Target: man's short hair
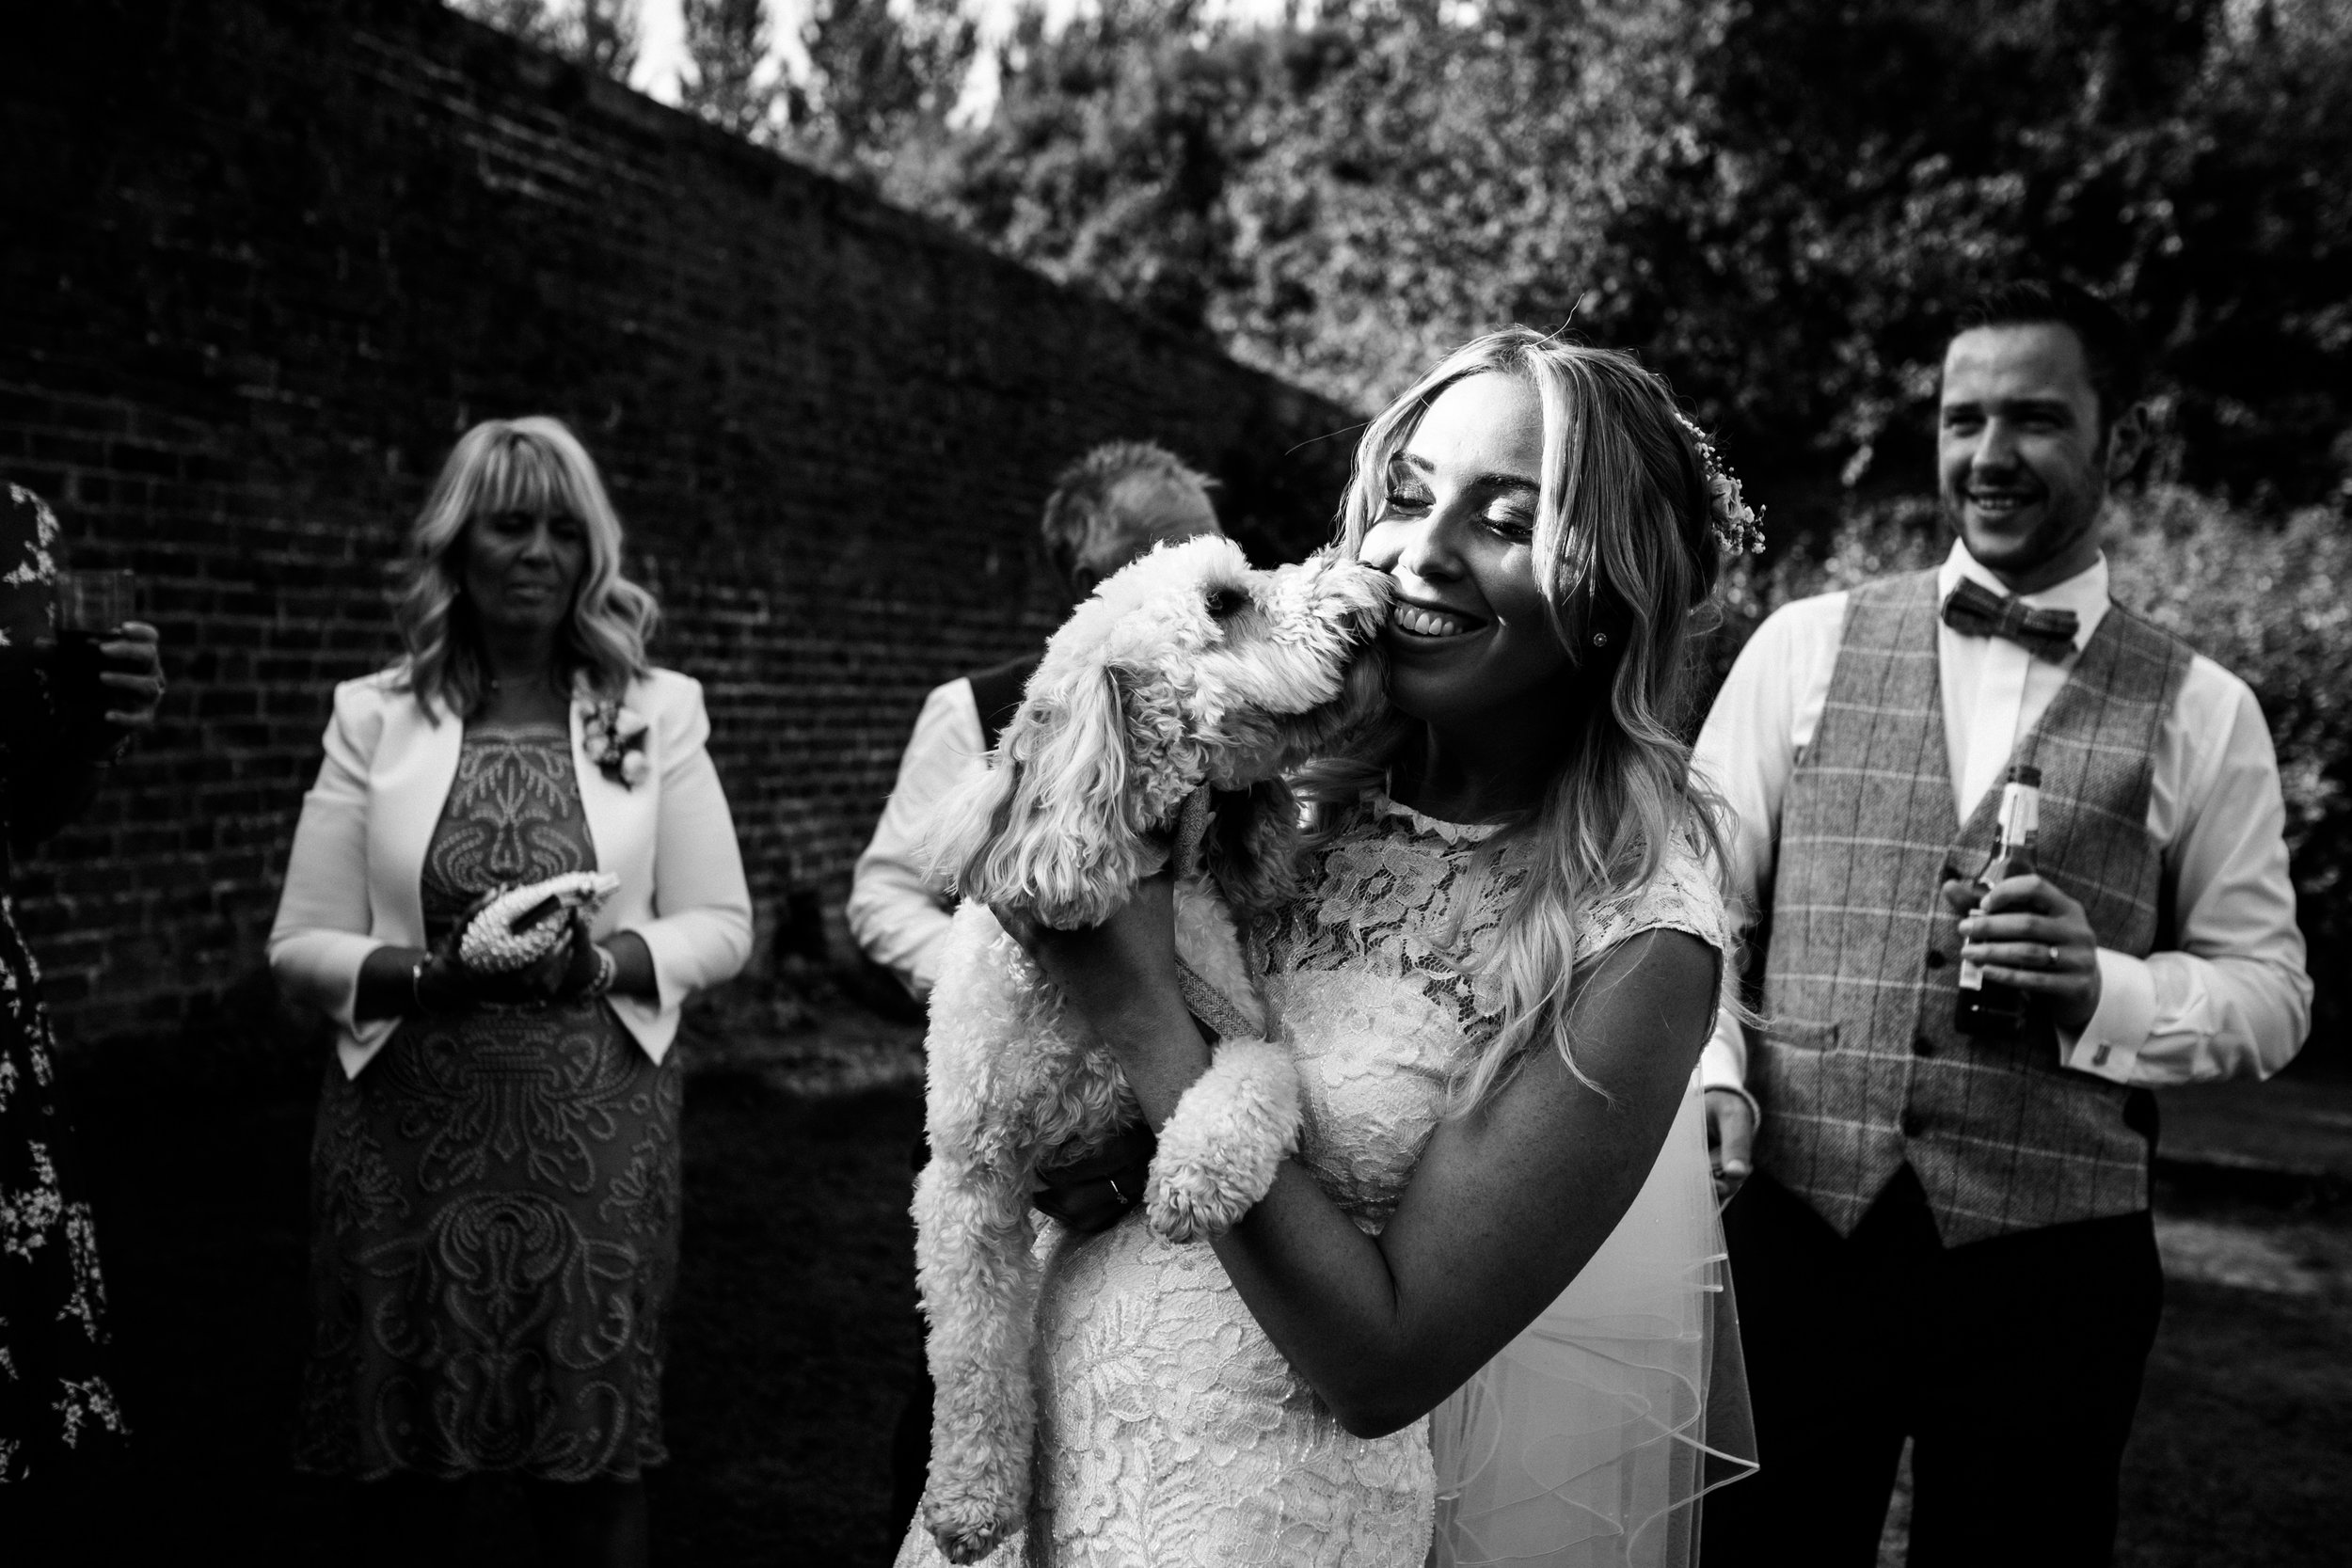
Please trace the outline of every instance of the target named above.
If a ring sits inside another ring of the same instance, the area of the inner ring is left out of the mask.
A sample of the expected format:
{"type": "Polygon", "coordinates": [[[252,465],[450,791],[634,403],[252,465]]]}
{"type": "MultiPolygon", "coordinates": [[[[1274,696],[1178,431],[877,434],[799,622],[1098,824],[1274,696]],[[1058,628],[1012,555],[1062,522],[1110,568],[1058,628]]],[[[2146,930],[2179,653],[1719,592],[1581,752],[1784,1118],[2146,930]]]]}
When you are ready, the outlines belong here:
{"type": "Polygon", "coordinates": [[[1154,442],[1116,440],[1094,448],[1059,473],[1043,509],[1041,531],[1050,560],[1066,582],[1088,559],[1104,551],[1131,522],[1113,502],[1120,486],[1137,479],[1155,479],[1169,486],[1189,485],[1204,491],[1215,483],[1154,442]]]}
{"type": "Polygon", "coordinates": [[[2103,298],[2075,285],[2053,278],[2028,277],[2001,283],[1976,298],[1955,320],[1952,336],[1979,328],[2055,324],[2072,328],[2083,347],[2089,377],[2098,401],[2101,435],[2143,396],[2147,359],[2141,338],[2130,321],[2103,298]]]}

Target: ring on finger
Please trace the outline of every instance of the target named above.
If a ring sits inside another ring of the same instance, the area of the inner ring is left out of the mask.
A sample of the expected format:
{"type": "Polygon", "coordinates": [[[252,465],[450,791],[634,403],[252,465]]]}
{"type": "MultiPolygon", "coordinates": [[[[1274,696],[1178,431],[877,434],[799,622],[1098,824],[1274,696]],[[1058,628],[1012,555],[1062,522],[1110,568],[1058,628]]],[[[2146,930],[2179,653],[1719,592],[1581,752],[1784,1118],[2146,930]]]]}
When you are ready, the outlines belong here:
{"type": "Polygon", "coordinates": [[[2045,944],[2047,951],[2047,967],[2054,969],[2058,967],[2058,948],[2053,944],[2045,944]]]}

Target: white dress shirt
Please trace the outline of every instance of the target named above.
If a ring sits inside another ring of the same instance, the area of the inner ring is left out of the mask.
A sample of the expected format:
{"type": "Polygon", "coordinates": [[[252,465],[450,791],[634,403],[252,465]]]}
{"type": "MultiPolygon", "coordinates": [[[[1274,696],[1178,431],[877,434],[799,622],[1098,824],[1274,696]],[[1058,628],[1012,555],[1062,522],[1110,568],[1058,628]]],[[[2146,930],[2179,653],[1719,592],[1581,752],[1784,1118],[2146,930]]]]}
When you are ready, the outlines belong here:
{"type": "MultiPolygon", "coordinates": [[[[2253,693],[2242,681],[2201,655],[2193,657],[2173,708],[2158,727],[2147,822],[2174,918],[2174,947],[2141,958],[2102,948],[2097,954],[2102,984],[2097,1010],[2078,1037],[2059,1031],[2061,1065],[2125,1085],[2157,1086],[2278,1071],[2299,1049],[2308,1028],[2312,992],[2283,839],[2284,811],[2273,745],[2253,693]]],[[[1739,657],[1696,743],[1694,765],[1729,808],[1725,850],[1732,891],[1751,911],[1774,870],[1781,807],[1799,755],[1817,731],[1838,652],[1849,595],[1840,592],[1791,603],[1767,619],[1739,657]]],[[[1938,655],[1950,776],[1961,821],[2003,775],[2016,742],[2042,718],[2110,605],[2104,557],[2084,573],[2022,600],[2030,607],[2074,610],[2079,621],[2073,652],[2061,662],[2038,657],[2008,640],[1970,636],[1939,626],[1938,655]]],[[[1701,1060],[1704,1084],[1744,1091],[1746,1044],[1738,1019],[1725,1009],[1701,1060]]],[[[1966,576],[2004,594],[2007,590],[1957,542],[1939,572],[1939,599],[1966,576]]]]}
{"type": "Polygon", "coordinates": [[[968,679],[960,678],[934,689],[927,698],[901,759],[895,785],[868,846],[856,862],[846,914],[852,936],[866,956],[890,970],[916,1001],[926,1001],[936,980],[946,946],[953,903],[945,880],[925,870],[924,840],[937,808],[955,787],[985,767],[987,752],[973,687],[968,679]]]}

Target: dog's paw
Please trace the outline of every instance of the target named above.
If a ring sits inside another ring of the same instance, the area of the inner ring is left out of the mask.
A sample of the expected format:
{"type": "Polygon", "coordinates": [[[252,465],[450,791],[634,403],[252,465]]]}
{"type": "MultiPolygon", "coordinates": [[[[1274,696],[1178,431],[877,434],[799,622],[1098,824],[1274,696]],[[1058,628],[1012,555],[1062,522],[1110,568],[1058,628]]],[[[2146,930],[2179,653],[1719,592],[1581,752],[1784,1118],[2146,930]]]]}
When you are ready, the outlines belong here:
{"type": "Polygon", "coordinates": [[[1269,1189],[1282,1159],[1295,1148],[1299,1123],[1298,1085],[1295,1065],[1280,1048],[1263,1040],[1242,1038],[1220,1042],[1209,1070],[1188,1088],[1161,1130],[1145,1196],[1146,1220],[1155,1233],[1179,1243],[1213,1238],[1231,1228],[1269,1189]]]}
{"type": "Polygon", "coordinates": [[[1008,1532],[993,1530],[975,1537],[958,1537],[941,1540],[941,1549],[950,1563],[965,1565],[979,1562],[994,1552],[1008,1532]]]}
{"type": "Polygon", "coordinates": [[[1022,1522],[1018,1514],[1001,1517],[976,1497],[956,1503],[927,1498],[924,1505],[925,1523],[941,1551],[952,1564],[966,1565],[981,1561],[1006,1541],[1022,1522]]]}
{"type": "Polygon", "coordinates": [[[1147,1223],[1155,1233],[1177,1244],[1212,1240],[1231,1229],[1256,1200],[1240,1201],[1214,1190],[1185,1192],[1184,1183],[1155,1183],[1147,1192],[1147,1223]]]}

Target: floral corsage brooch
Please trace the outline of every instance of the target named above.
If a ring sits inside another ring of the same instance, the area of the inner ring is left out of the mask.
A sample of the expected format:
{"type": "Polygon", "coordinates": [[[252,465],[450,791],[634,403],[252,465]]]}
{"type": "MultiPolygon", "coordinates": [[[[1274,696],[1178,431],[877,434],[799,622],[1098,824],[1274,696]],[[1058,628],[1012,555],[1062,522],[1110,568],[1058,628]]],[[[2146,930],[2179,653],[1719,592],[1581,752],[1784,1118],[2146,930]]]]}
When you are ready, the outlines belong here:
{"type": "Polygon", "coordinates": [[[582,737],[587,755],[607,778],[626,788],[632,788],[645,779],[651,768],[645,750],[648,732],[647,721],[642,715],[610,699],[594,703],[582,720],[582,737]]]}

